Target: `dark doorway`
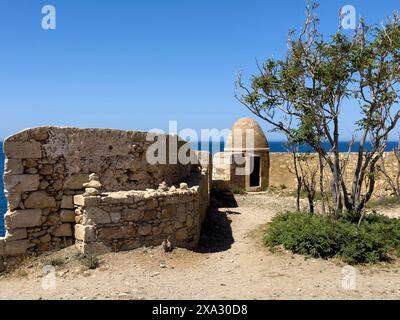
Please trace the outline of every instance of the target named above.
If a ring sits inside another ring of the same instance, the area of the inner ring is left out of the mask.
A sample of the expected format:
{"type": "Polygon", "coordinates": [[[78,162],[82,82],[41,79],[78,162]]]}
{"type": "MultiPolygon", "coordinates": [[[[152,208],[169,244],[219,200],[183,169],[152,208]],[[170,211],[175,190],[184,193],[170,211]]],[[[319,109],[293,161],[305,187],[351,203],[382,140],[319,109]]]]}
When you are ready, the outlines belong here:
{"type": "Polygon", "coordinates": [[[259,157],[253,157],[253,165],[254,167],[252,172],[250,175],[250,187],[259,187],[260,185],[260,176],[261,162],[261,158],[259,157]]]}

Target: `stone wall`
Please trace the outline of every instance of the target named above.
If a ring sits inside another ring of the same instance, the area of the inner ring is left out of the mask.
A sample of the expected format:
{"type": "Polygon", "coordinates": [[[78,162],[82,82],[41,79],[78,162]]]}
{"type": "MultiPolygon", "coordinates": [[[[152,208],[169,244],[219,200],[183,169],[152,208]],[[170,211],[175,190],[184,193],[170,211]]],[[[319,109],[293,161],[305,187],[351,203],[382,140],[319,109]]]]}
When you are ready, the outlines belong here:
{"type": "MultiPolygon", "coordinates": [[[[286,188],[290,190],[295,190],[297,184],[294,169],[293,157],[291,153],[270,153],[270,187],[281,188],[286,188]]],[[[357,162],[357,153],[346,154],[348,153],[342,153],[341,157],[343,161],[348,156],[348,161],[346,167],[345,175],[346,185],[351,186],[352,181],[357,162]]],[[[377,197],[391,196],[391,193],[385,180],[381,174],[378,174],[376,178],[376,184],[374,196],[377,197]]],[[[392,176],[396,176],[399,170],[397,161],[393,152],[388,152],[384,154],[385,167],[392,176]]],[[[316,167],[318,164],[318,158],[314,155],[308,160],[311,167],[316,167]]],[[[327,177],[329,176],[329,172],[326,168],[325,172],[327,177]]],[[[380,160],[377,165],[381,165],[380,160]]],[[[319,175],[317,175],[317,179],[319,179],[319,175]]]]}
{"type": "MultiPolygon", "coordinates": [[[[0,256],[18,256],[25,254],[38,253],[71,245],[74,241],[75,209],[74,196],[84,194],[83,184],[89,182],[89,175],[93,173],[99,176],[103,192],[114,192],[136,190],[156,189],[163,180],[169,185],[178,184],[189,179],[194,165],[169,164],[161,165],[150,165],[146,159],[146,152],[157,137],[153,134],[105,129],[85,129],[50,127],[40,127],[23,131],[4,140],[4,150],[6,158],[4,180],[6,195],[8,202],[8,211],[5,217],[6,235],[4,239],[0,237],[0,256]]],[[[178,148],[186,143],[173,136],[162,136],[167,146],[176,144],[178,148]]]]}
{"type": "Polygon", "coordinates": [[[93,196],[75,195],[75,204],[77,208],[77,223],[75,227],[75,236],[78,246],[83,253],[103,253],[130,250],[145,246],[157,246],[169,239],[174,246],[192,249],[197,247],[200,236],[201,226],[206,213],[207,194],[205,184],[207,184],[208,174],[204,173],[200,184],[189,188],[186,183],[182,183],[180,187],[169,187],[165,185],[157,190],[116,192],[93,196]]]}

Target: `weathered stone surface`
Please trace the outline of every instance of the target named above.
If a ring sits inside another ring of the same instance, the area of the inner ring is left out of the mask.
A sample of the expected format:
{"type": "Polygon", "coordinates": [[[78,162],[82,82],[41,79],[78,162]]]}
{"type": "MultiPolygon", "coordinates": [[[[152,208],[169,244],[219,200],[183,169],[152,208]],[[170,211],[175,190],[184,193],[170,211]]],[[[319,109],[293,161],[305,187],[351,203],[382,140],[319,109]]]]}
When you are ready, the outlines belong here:
{"type": "Polygon", "coordinates": [[[186,224],[188,227],[192,227],[194,224],[194,220],[192,216],[190,215],[188,215],[186,220],[186,224]]]}
{"type": "Polygon", "coordinates": [[[22,160],[18,159],[6,159],[5,162],[5,173],[16,175],[20,175],[24,173],[24,168],[22,164],[22,160]]]}
{"type": "Polygon", "coordinates": [[[99,230],[98,235],[98,239],[101,240],[124,239],[128,239],[134,237],[136,234],[136,230],[134,227],[130,226],[123,226],[121,227],[104,227],[99,230]]]}
{"type": "Polygon", "coordinates": [[[96,196],[100,194],[99,190],[94,188],[86,188],[85,191],[84,196],[96,196]]]}
{"type": "Polygon", "coordinates": [[[75,211],[71,210],[61,210],[60,213],[60,218],[62,222],[75,222],[75,215],[76,217],[75,211]]]}
{"type": "Polygon", "coordinates": [[[51,196],[46,193],[48,192],[42,191],[38,191],[30,194],[24,203],[26,208],[31,209],[38,209],[53,208],[57,207],[56,200],[51,196]]]}
{"type": "Polygon", "coordinates": [[[77,243],[78,248],[82,253],[87,254],[92,254],[101,255],[109,253],[112,251],[111,248],[107,247],[104,243],[96,242],[94,243],[77,243]]]}
{"type": "Polygon", "coordinates": [[[63,224],[62,224],[58,227],[55,230],[52,234],[56,237],[71,237],[72,235],[72,231],[71,224],[65,223],[63,224]]]}
{"type": "Polygon", "coordinates": [[[39,171],[39,174],[42,175],[49,175],[53,174],[54,170],[54,166],[50,164],[44,164],[39,171]]]}
{"type": "Polygon", "coordinates": [[[64,189],[71,190],[79,190],[84,189],[83,184],[87,183],[89,180],[89,174],[74,174],[76,175],[72,175],[66,178],[64,182],[64,189]]]}
{"type": "Polygon", "coordinates": [[[110,193],[105,197],[101,200],[108,204],[133,204],[135,198],[128,193],[126,192],[112,192],[114,193],[110,193]]]}
{"type": "Polygon", "coordinates": [[[140,241],[134,239],[132,240],[127,240],[123,241],[122,245],[120,246],[119,250],[123,251],[127,251],[136,249],[141,247],[143,245],[140,242],[140,241]]]}
{"type": "Polygon", "coordinates": [[[46,225],[53,226],[58,225],[58,224],[60,221],[60,215],[57,213],[51,213],[47,218],[45,224],[46,225]]]}
{"type": "Polygon", "coordinates": [[[61,209],[74,209],[74,197],[72,196],[63,196],[62,198],[61,205],[61,209]]]}
{"type": "Polygon", "coordinates": [[[152,229],[151,225],[143,225],[145,226],[140,226],[138,230],[139,235],[144,236],[151,234],[152,229]]]}
{"type": "Polygon", "coordinates": [[[21,194],[17,193],[11,193],[7,194],[8,205],[8,209],[11,211],[13,211],[19,207],[21,200],[21,194]]]}
{"type": "Polygon", "coordinates": [[[40,226],[42,223],[42,211],[39,209],[32,209],[30,210],[18,210],[10,212],[9,210],[5,216],[5,218],[7,229],[13,229],[31,227],[40,226]]]}
{"type": "Polygon", "coordinates": [[[7,230],[6,235],[7,242],[8,241],[12,241],[26,239],[27,237],[27,229],[25,228],[20,228],[18,229],[13,229],[7,230]]]}
{"type": "Polygon", "coordinates": [[[98,189],[102,188],[102,184],[98,181],[94,181],[94,180],[87,183],[85,183],[82,185],[86,188],[91,188],[98,189]]]}
{"type": "Polygon", "coordinates": [[[162,214],[163,218],[168,219],[175,217],[177,213],[177,209],[175,205],[167,205],[165,209],[163,210],[162,214]]]}
{"type": "MultiPolygon", "coordinates": [[[[152,142],[146,140],[146,133],[128,132],[113,130],[46,127],[26,130],[8,139],[6,143],[26,142],[17,146],[19,150],[31,148],[37,142],[40,147],[40,157],[35,157],[31,154],[9,159],[6,180],[15,190],[9,190],[9,198],[13,197],[13,203],[9,204],[10,214],[6,217],[8,229],[26,229],[31,244],[36,245],[35,250],[44,251],[71,243],[76,239],[84,251],[92,250],[109,252],[111,248],[116,251],[161,243],[168,236],[174,237],[177,229],[182,229],[193,223],[193,227],[186,230],[189,236],[193,236],[200,219],[191,219],[188,215],[198,216],[197,208],[191,211],[182,209],[188,203],[196,203],[208,200],[204,196],[195,194],[192,189],[185,190],[167,187],[189,180],[191,185],[203,178],[199,175],[200,171],[190,165],[149,165],[146,158],[146,152],[152,142]],[[92,189],[95,196],[78,195],[92,189]],[[103,243],[96,243],[98,234],[105,238],[103,243]],[[17,215],[19,208],[24,209],[25,215],[17,215]],[[38,213],[29,217],[25,214],[29,211],[38,213]],[[88,248],[83,242],[97,244],[88,248]],[[197,175],[193,179],[187,180],[190,175],[197,175]],[[162,189],[156,190],[162,180],[162,189]],[[75,228],[75,224],[83,226],[75,228]],[[13,219],[17,226],[12,225],[13,219]]],[[[13,240],[24,236],[23,232],[13,230],[13,240]]],[[[187,238],[180,242],[185,247],[187,238]]]]}
{"type": "Polygon", "coordinates": [[[22,161],[24,162],[23,163],[24,167],[29,168],[36,168],[38,164],[37,160],[33,159],[26,159],[22,161]]]}
{"type": "Polygon", "coordinates": [[[140,221],[142,218],[144,214],[144,212],[143,210],[133,209],[127,209],[123,211],[123,218],[128,221],[140,221]]]}
{"type": "Polygon", "coordinates": [[[78,224],[76,225],[75,226],[75,238],[78,240],[86,242],[92,242],[96,241],[96,237],[95,228],[92,226],[86,226],[78,224]]]}
{"type": "Polygon", "coordinates": [[[179,204],[177,207],[177,215],[178,221],[183,223],[184,221],[185,223],[186,219],[187,216],[185,204],[179,204]]]}
{"type": "Polygon", "coordinates": [[[157,219],[157,214],[159,213],[155,210],[145,210],[144,215],[144,221],[149,221],[157,219]]]}
{"type": "Polygon", "coordinates": [[[38,189],[40,182],[39,175],[5,175],[4,180],[5,188],[8,192],[13,193],[33,191],[39,190],[38,189]]]}
{"type": "Polygon", "coordinates": [[[186,183],[181,183],[180,185],[180,189],[185,190],[189,189],[188,188],[188,184],[186,183]]]}
{"type": "Polygon", "coordinates": [[[5,255],[13,256],[25,254],[28,248],[30,248],[32,246],[28,240],[27,240],[7,241],[6,239],[5,247],[4,251],[5,255]]]}
{"type": "Polygon", "coordinates": [[[85,210],[87,218],[96,224],[106,224],[111,222],[111,219],[109,213],[97,207],[90,207],[85,210]]]}
{"type": "Polygon", "coordinates": [[[37,158],[41,158],[42,154],[41,145],[39,142],[34,141],[30,142],[18,141],[13,142],[7,141],[5,141],[4,146],[4,151],[7,157],[7,158],[16,159],[37,158]]]}
{"type": "Polygon", "coordinates": [[[91,207],[97,206],[99,197],[93,196],[95,197],[89,196],[78,195],[74,196],[74,203],[76,206],[91,207]]]}
{"type": "Polygon", "coordinates": [[[30,134],[33,139],[37,141],[42,141],[47,140],[49,136],[48,132],[48,128],[42,127],[40,128],[36,128],[32,129],[31,133],[30,134]]]}
{"type": "Polygon", "coordinates": [[[176,240],[178,241],[182,241],[187,239],[188,238],[188,234],[187,229],[183,228],[185,229],[180,229],[176,232],[175,237],[176,240]]]}
{"type": "Polygon", "coordinates": [[[5,243],[5,242],[4,238],[0,238],[0,256],[3,255],[4,255],[5,243]]]}
{"type": "Polygon", "coordinates": [[[121,219],[121,213],[119,212],[111,212],[110,215],[111,221],[114,223],[118,223],[121,219]]]}
{"type": "Polygon", "coordinates": [[[51,236],[48,234],[45,235],[39,238],[40,242],[43,243],[47,243],[51,242],[51,236]]]}

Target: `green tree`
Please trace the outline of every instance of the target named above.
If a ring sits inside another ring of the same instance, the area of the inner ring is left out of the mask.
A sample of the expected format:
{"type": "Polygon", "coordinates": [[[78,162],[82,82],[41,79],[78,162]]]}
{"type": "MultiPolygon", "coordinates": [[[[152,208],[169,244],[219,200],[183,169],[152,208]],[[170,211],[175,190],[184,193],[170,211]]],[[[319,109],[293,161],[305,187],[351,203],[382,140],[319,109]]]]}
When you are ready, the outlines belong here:
{"type": "Polygon", "coordinates": [[[330,190],[334,214],[337,218],[343,211],[343,207],[361,217],[365,205],[370,199],[375,186],[376,163],[386,148],[389,134],[395,127],[400,117],[398,103],[400,28],[397,13],[382,27],[369,27],[362,21],[355,32],[351,37],[344,35],[340,30],[326,41],[318,29],[319,20],[315,13],[318,4],[307,4],[305,25],[300,32],[289,31],[288,50],[285,59],[269,59],[258,66],[259,74],[253,76],[249,84],[245,84],[240,74],[237,81],[237,99],[252,112],[273,126],[274,130],[283,133],[288,137],[289,143],[307,144],[315,151],[330,170],[332,179],[330,190]],[[360,110],[361,117],[355,124],[356,131],[361,134],[357,163],[350,194],[343,177],[345,165],[340,156],[339,151],[341,115],[344,103],[349,101],[360,110]],[[367,151],[366,143],[369,139],[373,149],[367,151]]]}

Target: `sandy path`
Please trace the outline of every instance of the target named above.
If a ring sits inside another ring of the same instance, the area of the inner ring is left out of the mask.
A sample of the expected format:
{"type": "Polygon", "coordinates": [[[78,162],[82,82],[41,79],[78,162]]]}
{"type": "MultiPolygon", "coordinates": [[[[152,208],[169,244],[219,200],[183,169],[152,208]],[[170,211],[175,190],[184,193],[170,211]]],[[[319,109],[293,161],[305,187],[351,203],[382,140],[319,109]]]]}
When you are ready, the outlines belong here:
{"type": "Polygon", "coordinates": [[[196,253],[179,249],[170,254],[164,254],[159,248],[135,250],[131,252],[112,254],[101,257],[101,268],[91,271],[83,271],[75,256],[75,249],[71,248],[26,262],[24,269],[0,279],[0,299],[384,299],[400,299],[400,263],[378,265],[357,268],[357,290],[347,291],[342,288],[342,269],[344,265],[337,261],[328,261],[309,259],[288,253],[271,253],[262,246],[262,234],[266,224],[276,212],[281,210],[294,201],[275,196],[263,195],[237,198],[241,207],[234,209],[222,209],[211,218],[208,236],[206,238],[208,253],[196,253]],[[67,258],[65,265],[57,268],[56,289],[47,291],[42,288],[42,266],[48,261],[57,257],[67,258]]]}

